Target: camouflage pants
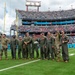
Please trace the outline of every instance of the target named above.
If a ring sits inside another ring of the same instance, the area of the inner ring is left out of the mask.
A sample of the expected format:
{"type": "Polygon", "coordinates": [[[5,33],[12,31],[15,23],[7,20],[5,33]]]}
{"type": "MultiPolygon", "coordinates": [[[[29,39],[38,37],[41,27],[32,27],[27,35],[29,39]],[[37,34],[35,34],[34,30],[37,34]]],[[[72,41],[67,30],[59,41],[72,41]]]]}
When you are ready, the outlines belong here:
{"type": "Polygon", "coordinates": [[[1,60],[1,55],[2,45],[0,43],[0,58],[1,60]]]}
{"type": "Polygon", "coordinates": [[[3,55],[3,51],[6,59],[7,57],[7,48],[2,47],[1,54],[1,59],[3,55]]]}
{"type": "Polygon", "coordinates": [[[44,59],[45,57],[45,47],[43,46],[40,47],[41,59],[44,59]]]}
{"type": "Polygon", "coordinates": [[[1,49],[0,51],[0,60],[1,58],[1,49]]]}
{"type": "Polygon", "coordinates": [[[60,53],[59,49],[57,49],[57,53],[56,54],[58,59],[60,59],[60,53]]]}
{"type": "Polygon", "coordinates": [[[57,46],[55,48],[56,60],[60,60],[60,48],[61,47],[57,46]]]}
{"type": "Polygon", "coordinates": [[[40,57],[39,56],[38,46],[37,45],[33,45],[32,47],[32,51],[31,54],[32,58],[34,58],[34,54],[36,51],[36,58],[40,57]]]}
{"type": "Polygon", "coordinates": [[[18,58],[21,59],[21,52],[22,54],[22,58],[23,56],[23,52],[22,48],[18,48],[18,58]]]}

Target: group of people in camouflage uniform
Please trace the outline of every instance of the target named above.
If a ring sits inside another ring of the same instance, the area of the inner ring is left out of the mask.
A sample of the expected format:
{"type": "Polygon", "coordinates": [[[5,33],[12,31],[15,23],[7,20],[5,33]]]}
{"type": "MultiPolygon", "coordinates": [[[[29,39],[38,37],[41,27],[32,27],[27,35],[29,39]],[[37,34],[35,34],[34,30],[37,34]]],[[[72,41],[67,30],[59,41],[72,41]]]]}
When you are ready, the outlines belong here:
{"type": "Polygon", "coordinates": [[[32,38],[27,31],[27,33],[26,33],[24,38],[21,36],[19,36],[18,40],[15,35],[13,36],[12,37],[10,40],[7,38],[5,34],[2,34],[0,37],[0,60],[2,59],[3,53],[4,51],[5,55],[5,58],[8,59],[7,54],[7,46],[9,42],[10,45],[12,59],[16,59],[16,52],[18,48],[18,58],[21,59],[21,58],[26,59],[31,59],[29,58],[34,59],[35,57],[37,58],[41,58],[42,60],[46,59],[51,60],[49,59],[53,60],[60,61],[61,57],[61,53],[62,53],[62,57],[64,62],[68,62],[69,61],[69,57],[67,44],[69,40],[68,38],[64,33],[64,31],[61,31],[61,35],[59,31],[56,31],[55,34],[53,34],[49,32],[47,32],[47,36],[44,35],[46,34],[42,33],[44,32],[40,33],[40,37],[38,38],[37,39],[36,34],[32,34],[32,38]],[[40,51],[39,49],[40,47],[40,51]]]}

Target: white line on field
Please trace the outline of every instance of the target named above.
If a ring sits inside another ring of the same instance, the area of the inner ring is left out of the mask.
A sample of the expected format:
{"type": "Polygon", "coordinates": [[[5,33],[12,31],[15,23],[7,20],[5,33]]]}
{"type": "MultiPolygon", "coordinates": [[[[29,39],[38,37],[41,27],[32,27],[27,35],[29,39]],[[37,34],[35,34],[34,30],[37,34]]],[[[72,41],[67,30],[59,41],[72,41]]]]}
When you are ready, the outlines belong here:
{"type": "Polygon", "coordinates": [[[70,54],[68,55],[71,56],[75,55],[74,53],[70,54]]]}
{"type": "MultiPolygon", "coordinates": [[[[74,56],[75,54],[74,53],[70,53],[72,54],[69,54],[69,56],[74,56]]],[[[62,54],[61,55],[62,57],[62,54]]]]}
{"type": "Polygon", "coordinates": [[[39,60],[36,60],[24,63],[17,65],[6,68],[0,70],[0,72],[11,69],[18,67],[29,64],[35,62],[39,61],[41,59],[37,59],[39,60]]]}

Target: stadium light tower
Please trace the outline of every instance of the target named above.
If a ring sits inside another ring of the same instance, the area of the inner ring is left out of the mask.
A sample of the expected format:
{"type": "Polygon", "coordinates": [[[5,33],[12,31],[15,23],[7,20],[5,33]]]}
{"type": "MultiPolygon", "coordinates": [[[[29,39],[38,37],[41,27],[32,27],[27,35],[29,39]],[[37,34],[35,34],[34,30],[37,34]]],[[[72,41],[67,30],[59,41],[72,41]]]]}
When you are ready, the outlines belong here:
{"type": "Polygon", "coordinates": [[[35,7],[37,7],[37,11],[39,11],[39,7],[41,6],[41,1],[32,1],[26,0],[26,11],[28,11],[28,7],[30,6],[35,7]]]}

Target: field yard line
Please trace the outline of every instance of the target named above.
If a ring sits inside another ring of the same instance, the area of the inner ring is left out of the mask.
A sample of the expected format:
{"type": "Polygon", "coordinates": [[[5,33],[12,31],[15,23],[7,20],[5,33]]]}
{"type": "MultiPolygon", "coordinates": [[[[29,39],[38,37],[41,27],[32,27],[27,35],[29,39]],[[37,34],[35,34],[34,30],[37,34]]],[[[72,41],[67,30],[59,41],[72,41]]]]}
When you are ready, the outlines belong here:
{"type": "MultiPolygon", "coordinates": [[[[69,56],[74,56],[75,54],[74,53],[70,53],[69,56]]],[[[62,57],[62,54],[61,55],[62,57]]]]}
{"type": "Polygon", "coordinates": [[[0,70],[0,72],[11,69],[18,67],[25,65],[36,62],[40,60],[39,58],[38,60],[36,60],[24,63],[17,65],[6,68],[0,70]]]}
{"type": "Polygon", "coordinates": [[[70,54],[68,55],[71,56],[75,55],[74,53],[70,54]]]}

